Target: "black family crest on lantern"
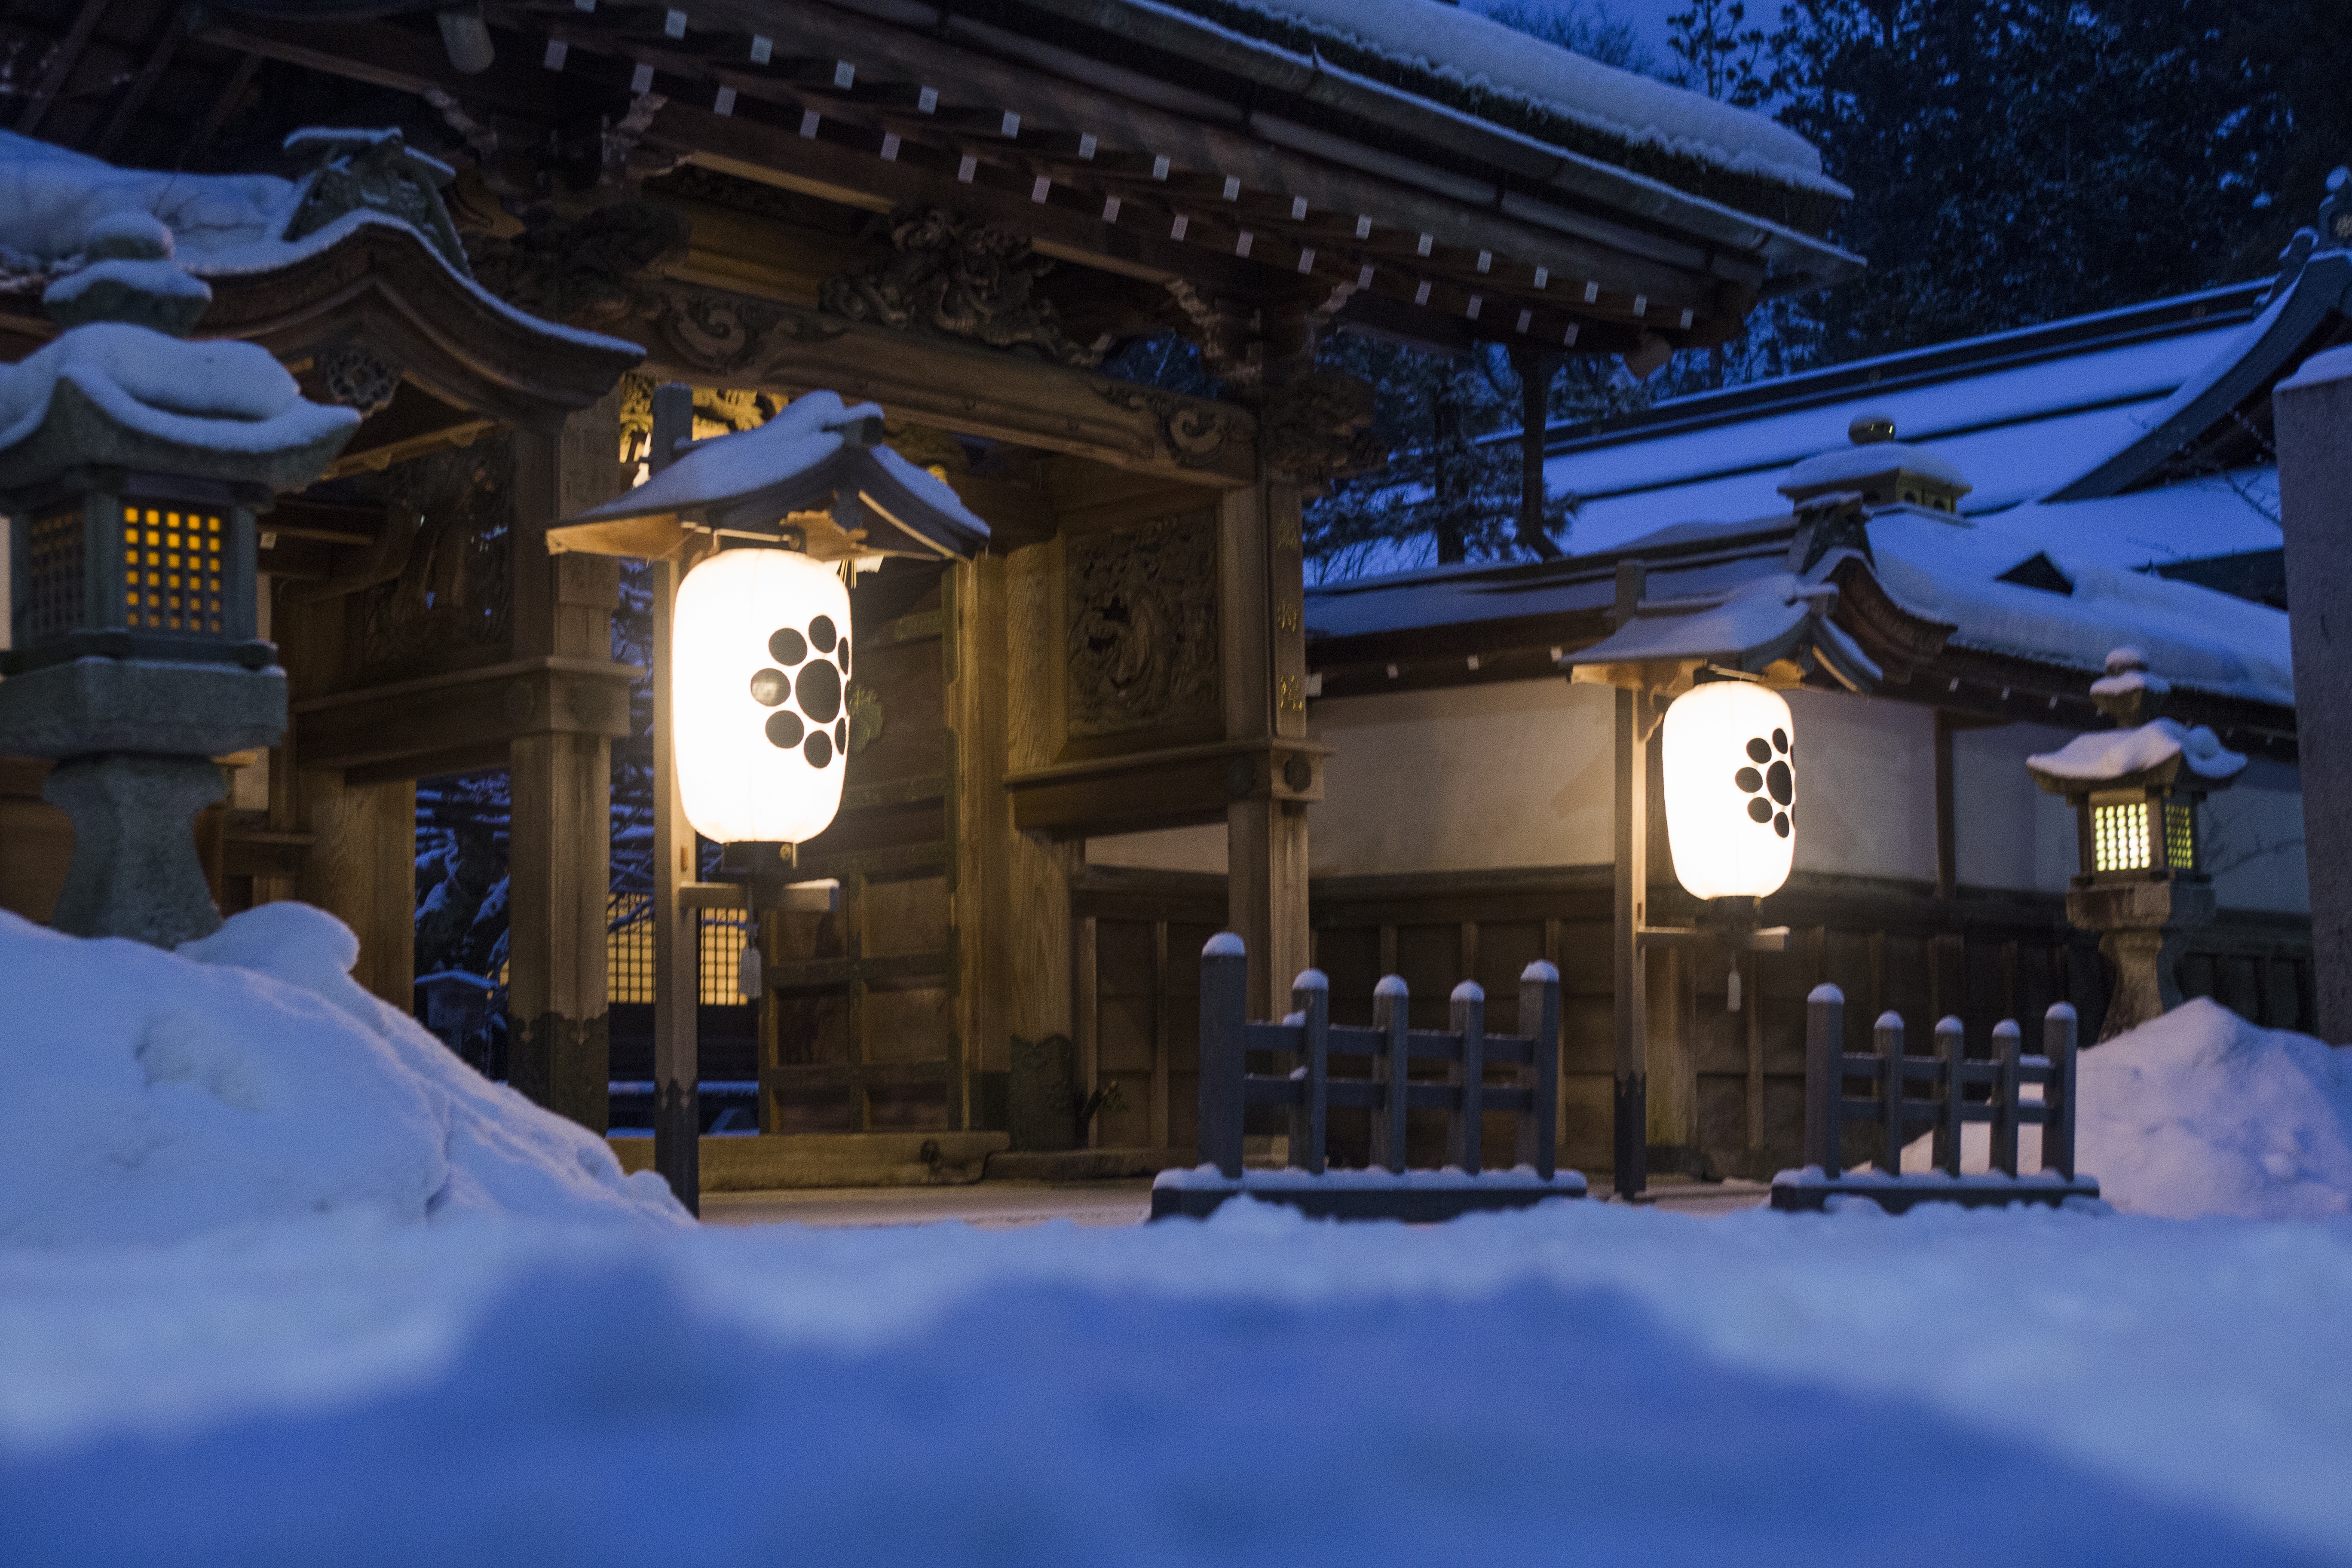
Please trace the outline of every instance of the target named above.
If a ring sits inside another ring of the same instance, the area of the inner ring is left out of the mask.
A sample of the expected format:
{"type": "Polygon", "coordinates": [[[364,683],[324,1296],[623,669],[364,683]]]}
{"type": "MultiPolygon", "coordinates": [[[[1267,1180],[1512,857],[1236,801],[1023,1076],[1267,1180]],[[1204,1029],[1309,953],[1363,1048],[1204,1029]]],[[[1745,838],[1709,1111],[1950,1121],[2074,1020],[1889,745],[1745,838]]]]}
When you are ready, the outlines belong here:
{"type": "Polygon", "coordinates": [[[751,694],[761,706],[775,710],[765,721],[764,732],[771,744],[784,750],[798,748],[810,767],[823,771],[850,750],[849,722],[845,698],[851,660],[850,640],[827,615],[819,614],[803,626],[779,626],[768,639],[768,652],[777,667],[762,668],[751,677],[751,694]]]}
{"type": "Polygon", "coordinates": [[[1751,736],[1744,744],[1748,763],[1735,770],[1734,785],[1748,797],[1745,809],[1750,821],[1760,826],[1769,825],[1779,837],[1788,838],[1793,829],[1793,747],[1786,730],[1774,728],[1769,736],[1751,736]]]}

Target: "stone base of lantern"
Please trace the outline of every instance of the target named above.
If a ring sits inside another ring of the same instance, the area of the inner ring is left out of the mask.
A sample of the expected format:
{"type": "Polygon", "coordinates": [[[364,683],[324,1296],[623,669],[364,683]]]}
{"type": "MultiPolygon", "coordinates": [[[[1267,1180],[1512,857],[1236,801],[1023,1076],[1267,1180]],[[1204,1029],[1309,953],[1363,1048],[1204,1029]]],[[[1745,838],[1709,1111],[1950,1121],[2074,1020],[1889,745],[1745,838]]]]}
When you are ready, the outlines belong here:
{"type": "Polygon", "coordinates": [[[75,935],[127,937],[166,948],[209,933],[221,924],[193,837],[194,815],[222,796],[225,780],[214,757],[276,743],[286,727],[287,696],[283,673],[214,666],[92,658],[34,669],[0,681],[0,754],[58,758],[42,793],[74,823],[73,858],[52,918],[54,928],[75,935]]]}
{"type": "Polygon", "coordinates": [[[2076,928],[2101,932],[2100,952],[2110,966],[2115,980],[2098,1039],[2103,1042],[2180,1006],[2182,1000],[2175,975],[2188,932],[2210,921],[2216,900],[2210,882],[2167,879],[2137,882],[2098,883],[2071,889],[2067,896],[2067,918],[2076,928]]]}

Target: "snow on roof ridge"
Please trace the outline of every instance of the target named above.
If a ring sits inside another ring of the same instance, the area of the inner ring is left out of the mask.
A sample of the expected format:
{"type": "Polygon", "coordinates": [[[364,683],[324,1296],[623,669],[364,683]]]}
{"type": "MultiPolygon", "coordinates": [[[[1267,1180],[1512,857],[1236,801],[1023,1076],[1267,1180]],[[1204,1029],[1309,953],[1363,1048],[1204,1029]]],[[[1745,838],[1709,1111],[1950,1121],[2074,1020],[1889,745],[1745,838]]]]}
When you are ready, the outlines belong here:
{"type": "MultiPolygon", "coordinates": [[[[1852,191],[1822,174],[1821,154],[1811,142],[1765,117],[1574,53],[1465,9],[1431,0],[1126,0],[1139,9],[1172,10],[1197,23],[1205,9],[1247,13],[1326,33],[1384,59],[1472,89],[1512,99],[1624,142],[1693,159],[1732,173],[1846,199],[1852,191]]],[[[1239,35],[1255,47],[1268,47],[1267,39],[1239,35]]],[[[1319,69],[1335,68],[1318,54],[1313,61],[1319,69]]]]}

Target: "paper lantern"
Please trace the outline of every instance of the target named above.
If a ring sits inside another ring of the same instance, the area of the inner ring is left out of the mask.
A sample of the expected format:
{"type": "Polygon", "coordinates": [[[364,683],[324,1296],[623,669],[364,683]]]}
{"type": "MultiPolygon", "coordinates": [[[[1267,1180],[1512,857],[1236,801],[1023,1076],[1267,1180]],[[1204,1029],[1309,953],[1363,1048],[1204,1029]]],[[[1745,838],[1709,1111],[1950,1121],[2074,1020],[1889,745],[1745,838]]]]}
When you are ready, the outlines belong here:
{"type": "Polygon", "coordinates": [[[1674,701],[1664,720],[1661,752],[1664,793],[1675,875],[1686,890],[1697,899],[1762,898],[1780,889],[1791,868],[1795,839],[1792,725],[1790,709],[1779,693],[1747,681],[1704,683],[1674,701]]]}
{"type": "Polygon", "coordinates": [[[723,550],[692,568],[677,589],[671,668],[677,774],[684,811],[697,832],[715,841],[803,843],[824,831],[837,813],[843,786],[847,735],[845,689],[851,668],[849,598],[837,571],[793,550],[746,547],[723,550]]]}

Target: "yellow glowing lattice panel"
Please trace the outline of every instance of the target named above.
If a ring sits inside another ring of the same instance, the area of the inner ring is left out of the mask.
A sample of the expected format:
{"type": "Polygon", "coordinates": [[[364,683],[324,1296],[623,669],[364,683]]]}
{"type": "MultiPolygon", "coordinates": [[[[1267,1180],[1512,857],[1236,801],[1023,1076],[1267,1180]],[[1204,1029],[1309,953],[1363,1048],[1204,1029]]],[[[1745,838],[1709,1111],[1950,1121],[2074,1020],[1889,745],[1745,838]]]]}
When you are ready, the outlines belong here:
{"type": "Polygon", "coordinates": [[[2136,803],[2093,806],[2095,870],[2100,872],[2137,870],[2150,868],[2153,859],[2145,804],[2136,803]]]}
{"type": "Polygon", "coordinates": [[[82,514],[79,508],[68,508],[35,517],[26,536],[27,581],[24,608],[26,636],[37,639],[60,635],[81,626],[86,612],[83,596],[84,560],[82,514]]]}
{"type": "Polygon", "coordinates": [[[609,897],[607,962],[608,1001],[612,1004],[650,1004],[655,1000],[653,975],[653,900],[647,896],[617,894],[609,897]]]}
{"type": "Polygon", "coordinates": [[[208,512],[124,506],[125,624],[131,628],[222,634],[225,628],[224,589],[226,531],[222,518],[208,512]]]}
{"type": "Polygon", "coordinates": [[[2190,808],[2187,805],[2168,803],[2164,808],[2167,864],[2176,869],[2195,870],[2195,847],[2190,808]]]}
{"type": "Polygon", "coordinates": [[[707,910],[702,913],[699,932],[700,1003],[707,1005],[744,1005],[749,1000],[740,993],[740,952],[754,930],[747,911],[707,910]]]}

